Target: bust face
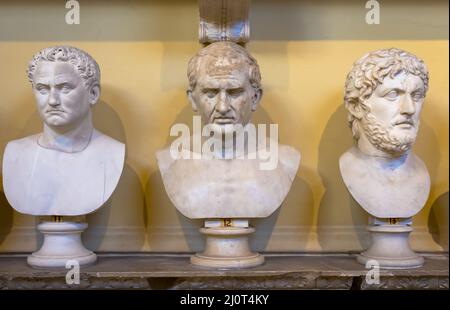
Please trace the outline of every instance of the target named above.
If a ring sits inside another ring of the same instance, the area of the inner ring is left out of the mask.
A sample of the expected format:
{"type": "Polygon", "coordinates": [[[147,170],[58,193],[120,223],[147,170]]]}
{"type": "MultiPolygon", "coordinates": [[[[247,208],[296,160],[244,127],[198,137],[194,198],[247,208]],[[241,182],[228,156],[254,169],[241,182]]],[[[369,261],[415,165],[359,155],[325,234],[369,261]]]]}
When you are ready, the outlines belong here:
{"type": "Polygon", "coordinates": [[[37,66],[33,80],[33,90],[37,103],[39,113],[45,124],[51,127],[75,127],[84,119],[89,115],[91,104],[89,92],[79,74],[72,64],[61,62],[53,62],[43,61],[37,66]]]}
{"type": "Polygon", "coordinates": [[[419,118],[424,100],[425,92],[425,87],[422,79],[418,76],[401,71],[393,78],[386,76],[383,81],[373,92],[366,102],[370,110],[361,121],[362,129],[371,142],[376,147],[384,151],[391,151],[390,147],[394,148],[397,147],[404,152],[411,147],[416,138],[420,122],[419,118]],[[380,140],[385,143],[379,143],[380,140]]]}
{"type": "Polygon", "coordinates": [[[260,94],[255,91],[250,82],[247,69],[245,64],[239,66],[239,64],[215,70],[216,63],[210,63],[201,67],[195,88],[189,95],[194,111],[199,111],[204,123],[209,124],[223,125],[232,124],[240,124],[245,125],[250,122],[252,112],[256,110],[257,104],[259,100],[260,94]]]}

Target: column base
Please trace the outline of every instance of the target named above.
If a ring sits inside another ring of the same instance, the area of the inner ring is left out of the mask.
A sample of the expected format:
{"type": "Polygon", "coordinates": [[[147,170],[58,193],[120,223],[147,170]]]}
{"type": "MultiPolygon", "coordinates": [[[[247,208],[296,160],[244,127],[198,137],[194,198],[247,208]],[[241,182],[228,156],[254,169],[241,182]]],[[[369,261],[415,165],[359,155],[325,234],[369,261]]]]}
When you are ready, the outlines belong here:
{"type": "Polygon", "coordinates": [[[83,246],[81,239],[81,233],[88,227],[88,223],[66,222],[49,222],[45,221],[37,225],[38,230],[44,235],[44,239],[42,247],[37,251],[28,256],[27,263],[34,268],[65,268],[68,261],[75,260],[80,265],[87,265],[95,263],[97,259],[97,255],[83,246]]]}
{"type": "Polygon", "coordinates": [[[375,260],[378,264],[380,268],[387,269],[408,269],[421,267],[424,263],[424,258],[413,251],[410,246],[409,241],[409,235],[413,228],[407,225],[372,225],[368,227],[372,238],[372,244],[368,249],[357,256],[357,261],[362,264],[366,265],[371,260],[375,260]]]}
{"type": "Polygon", "coordinates": [[[249,268],[261,265],[264,263],[264,257],[258,253],[254,253],[250,251],[248,240],[248,235],[254,232],[256,229],[249,227],[219,227],[217,228],[200,228],[200,232],[206,236],[206,244],[205,251],[200,254],[196,254],[191,257],[191,263],[195,265],[212,268],[225,269],[249,268]]]}

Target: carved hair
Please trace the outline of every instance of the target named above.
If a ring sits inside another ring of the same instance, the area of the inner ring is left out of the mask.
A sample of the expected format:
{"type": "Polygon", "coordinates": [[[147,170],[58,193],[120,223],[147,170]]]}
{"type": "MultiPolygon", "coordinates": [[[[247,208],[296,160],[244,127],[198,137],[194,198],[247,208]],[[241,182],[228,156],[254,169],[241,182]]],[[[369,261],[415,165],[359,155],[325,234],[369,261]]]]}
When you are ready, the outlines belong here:
{"type": "Polygon", "coordinates": [[[205,65],[204,60],[210,57],[218,61],[220,57],[224,57],[228,60],[230,65],[237,65],[246,64],[248,68],[248,75],[252,86],[256,89],[261,89],[261,76],[258,64],[255,58],[252,57],[246,49],[236,43],[225,41],[215,42],[203,48],[189,60],[187,74],[189,81],[189,87],[191,91],[195,88],[200,67],[205,65]]]}
{"type": "Polygon", "coordinates": [[[347,77],[345,87],[344,102],[345,106],[348,111],[348,120],[353,136],[356,141],[359,139],[358,119],[362,117],[355,115],[354,111],[363,111],[367,114],[371,109],[366,105],[366,101],[371,95],[378,85],[382,84],[383,80],[386,76],[393,78],[400,72],[407,72],[420,77],[424,85],[426,94],[428,88],[429,76],[427,68],[423,60],[408,52],[395,48],[378,50],[368,53],[354,63],[352,68],[347,77]]]}
{"type": "Polygon", "coordinates": [[[69,46],[54,46],[42,50],[35,54],[29,64],[27,72],[28,78],[32,84],[35,71],[40,62],[44,61],[55,62],[57,61],[66,62],[72,65],[78,72],[80,76],[84,81],[85,86],[88,88],[94,85],[100,86],[100,70],[96,61],[87,53],[77,48],[69,46]]]}

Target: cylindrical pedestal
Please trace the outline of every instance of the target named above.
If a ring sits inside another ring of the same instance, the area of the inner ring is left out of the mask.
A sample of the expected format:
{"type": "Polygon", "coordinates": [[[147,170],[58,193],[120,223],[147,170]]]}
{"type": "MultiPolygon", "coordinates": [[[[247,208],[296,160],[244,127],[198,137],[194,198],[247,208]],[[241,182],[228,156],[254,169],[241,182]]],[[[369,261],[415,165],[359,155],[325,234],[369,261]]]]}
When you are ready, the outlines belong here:
{"type": "Polygon", "coordinates": [[[37,226],[38,230],[44,235],[43,245],[38,251],[31,254],[27,259],[28,264],[36,268],[62,267],[64,268],[69,260],[73,260],[77,261],[79,265],[86,265],[94,263],[96,260],[96,254],[84,247],[81,240],[81,233],[88,227],[88,223],[66,222],[54,222],[44,221],[37,226]]]}
{"type": "Polygon", "coordinates": [[[254,232],[256,229],[249,227],[219,227],[217,228],[200,228],[200,232],[206,236],[206,242],[205,251],[200,254],[196,254],[191,257],[191,263],[200,266],[216,268],[246,268],[258,266],[264,263],[264,257],[257,253],[252,253],[249,248],[248,235],[254,232]]]}
{"type": "Polygon", "coordinates": [[[372,240],[371,247],[357,256],[357,261],[360,263],[365,265],[369,260],[374,260],[378,262],[380,268],[389,269],[405,269],[421,267],[424,263],[424,258],[420,256],[411,249],[409,242],[409,234],[413,229],[408,225],[369,225],[368,229],[371,235],[372,240]]]}

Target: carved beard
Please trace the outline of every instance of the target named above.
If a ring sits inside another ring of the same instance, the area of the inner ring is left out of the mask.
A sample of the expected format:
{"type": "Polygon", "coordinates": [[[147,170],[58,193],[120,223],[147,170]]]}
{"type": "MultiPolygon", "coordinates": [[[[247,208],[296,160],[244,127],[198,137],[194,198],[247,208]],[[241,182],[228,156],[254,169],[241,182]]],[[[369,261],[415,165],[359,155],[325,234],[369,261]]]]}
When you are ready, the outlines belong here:
{"type": "Polygon", "coordinates": [[[364,120],[360,123],[364,132],[370,143],[380,150],[392,154],[400,154],[404,153],[410,149],[415,141],[418,132],[419,122],[416,123],[413,130],[401,133],[394,131],[394,125],[386,126],[378,122],[376,117],[370,112],[364,116],[364,120]]]}

